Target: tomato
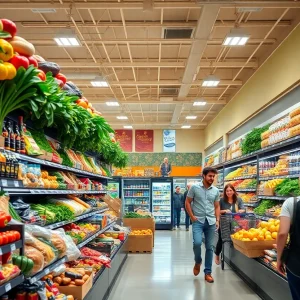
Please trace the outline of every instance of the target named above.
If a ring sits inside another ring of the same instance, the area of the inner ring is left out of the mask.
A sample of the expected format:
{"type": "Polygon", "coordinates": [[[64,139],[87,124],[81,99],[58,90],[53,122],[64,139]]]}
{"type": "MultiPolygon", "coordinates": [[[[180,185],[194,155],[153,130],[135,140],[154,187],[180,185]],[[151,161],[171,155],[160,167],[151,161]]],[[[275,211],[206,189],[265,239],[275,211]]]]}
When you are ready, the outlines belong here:
{"type": "Polygon", "coordinates": [[[20,240],[21,236],[21,234],[17,231],[12,231],[12,232],[15,236],[15,240],[18,241],[16,240],[20,240]]]}
{"type": "Polygon", "coordinates": [[[8,240],[8,238],[6,234],[4,232],[2,235],[3,243],[3,245],[5,245],[9,243],[8,240]]]}
{"type": "Polygon", "coordinates": [[[28,69],[29,65],[29,61],[27,57],[19,55],[15,55],[8,61],[13,65],[14,65],[16,69],[20,68],[21,66],[25,68],[26,69],[28,69]]]}
{"type": "Polygon", "coordinates": [[[47,80],[46,79],[46,76],[44,72],[41,70],[39,70],[39,74],[37,76],[43,81],[47,80]]]}
{"type": "Polygon", "coordinates": [[[6,234],[9,240],[8,244],[9,243],[13,243],[15,240],[15,235],[11,232],[9,232],[6,234]]]}
{"type": "Polygon", "coordinates": [[[3,239],[1,235],[0,236],[0,245],[4,244],[3,243],[3,239]]]}

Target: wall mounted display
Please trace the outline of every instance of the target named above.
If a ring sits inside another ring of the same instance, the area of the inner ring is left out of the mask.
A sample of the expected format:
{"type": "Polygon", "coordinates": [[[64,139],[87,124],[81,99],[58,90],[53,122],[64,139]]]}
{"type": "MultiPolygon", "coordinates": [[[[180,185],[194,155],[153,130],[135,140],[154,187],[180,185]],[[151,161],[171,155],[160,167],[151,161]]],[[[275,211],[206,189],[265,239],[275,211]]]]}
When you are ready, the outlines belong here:
{"type": "Polygon", "coordinates": [[[119,142],[122,149],[127,152],[132,152],[133,135],[133,131],[131,130],[115,130],[115,137],[118,142],[119,142]]]}
{"type": "Polygon", "coordinates": [[[154,138],[154,131],[152,130],[136,130],[135,133],[135,152],[153,152],[154,138]]]}
{"type": "Polygon", "coordinates": [[[163,130],[163,152],[176,152],[176,130],[163,130]]]}

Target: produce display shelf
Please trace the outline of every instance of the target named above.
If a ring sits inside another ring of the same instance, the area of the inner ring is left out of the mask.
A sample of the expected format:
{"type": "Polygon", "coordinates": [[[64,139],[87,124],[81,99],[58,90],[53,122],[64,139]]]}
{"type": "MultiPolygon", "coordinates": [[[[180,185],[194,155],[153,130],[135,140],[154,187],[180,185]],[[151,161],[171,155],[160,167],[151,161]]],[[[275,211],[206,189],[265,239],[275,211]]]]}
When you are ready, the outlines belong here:
{"type": "Polygon", "coordinates": [[[264,216],[259,215],[255,215],[255,217],[263,221],[267,221],[271,219],[276,219],[276,217],[271,217],[263,215],[264,216]]]}
{"type": "Polygon", "coordinates": [[[297,175],[285,175],[269,176],[260,176],[259,179],[261,181],[277,179],[294,178],[300,178],[300,174],[295,174],[297,175]]]}
{"type": "Polygon", "coordinates": [[[14,251],[17,249],[19,249],[23,247],[23,243],[22,240],[18,240],[18,241],[4,245],[0,246],[0,255],[14,251]]]}
{"type": "Polygon", "coordinates": [[[241,192],[256,192],[256,188],[240,188],[236,189],[236,191],[241,192]]]}
{"type": "Polygon", "coordinates": [[[100,191],[88,190],[64,190],[54,189],[56,190],[50,189],[35,189],[19,188],[21,189],[15,188],[2,188],[2,190],[10,194],[11,195],[30,194],[43,195],[53,195],[72,194],[105,194],[108,192],[105,190],[100,191]]]}
{"type": "Polygon", "coordinates": [[[150,196],[124,196],[124,198],[150,198],[150,196]]]}
{"type": "Polygon", "coordinates": [[[254,175],[249,175],[237,177],[230,179],[224,179],[224,181],[231,181],[238,180],[247,179],[256,178],[257,176],[257,174],[252,174],[254,175]]]}
{"type": "Polygon", "coordinates": [[[12,279],[0,286],[0,295],[1,297],[4,293],[5,294],[15,287],[24,282],[24,276],[22,275],[20,275],[12,279]]]}
{"type": "Polygon", "coordinates": [[[257,205],[261,202],[259,201],[256,202],[252,203],[248,203],[244,202],[244,206],[253,207],[259,206],[257,205]]]}
{"type": "Polygon", "coordinates": [[[51,224],[44,226],[45,228],[50,229],[55,229],[71,223],[76,222],[80,220],[85,219],[92,216],[96,214],[99,214],[104,212],[108,210],[109,210],[109,208],[105,208],[101,210],[95,210],[91,212],[83,214],[74,218],[73,220],[68,220],[52,224],[51,224]]]}
{"type": "Polygon", "coordinates": [[[235,163],[238,162],[246,161],[246,160],[257,157],[257,155],[263,154],[280,148],[283,147],[291,145],[297,142],[299,142],[300,136],[300,135],[297,136],[284,141],[274,144],[254,152],[225,162],[211,167],[218,168],[219,168],[223,166],[227,166],[235,163]]]}
{"type": "Polygon", "coordinates": [[[258,195],[258,199],[262,199],[275,200],[283,201],[290,197],[293,197],[291,196],[270,196],[262,195],[258,195]]]}
{"type": "Polygon", "coordinates": [[[49,265],[41,271],[33,276],[25,279],[31,284],[32,284],[39,280],[50,273],[56,268],[62,264],[68,261],[67,256],[65,256],[61,258],[49,265]]]}
{"type": "Polygon", "coordinates": [[[86,245],[87,244],[99,235],[106,231],[107,230],[117,222],[115,221],[112,222],[105,227],[103,229],[99,230],[87,238],[77,245],[77,246],[79,249],[86,245]]]}
{"type": "Polygon", "coordinates": [[[263,258],[256,258],[258,259],[254,259],[257,261],[268,269],[270,270],[280,277],[284,280],[287,281],[287,277],[278,272],[270,263],[265,262],[263,258]]]}
{"type": "Polygon", "coordinates": [[[42,165],[59,169],[65,171],[72,172],[81,175],[86,175],[92,177],[103,179],[112,179],[109,177],[100,175],[90,172],[71,167],[70,167],[56,163],[41,159],[25,155],[14,152],[8,151],[9,152],[15,155],[16,158],[20,160],[31,162],[42,165]]]}

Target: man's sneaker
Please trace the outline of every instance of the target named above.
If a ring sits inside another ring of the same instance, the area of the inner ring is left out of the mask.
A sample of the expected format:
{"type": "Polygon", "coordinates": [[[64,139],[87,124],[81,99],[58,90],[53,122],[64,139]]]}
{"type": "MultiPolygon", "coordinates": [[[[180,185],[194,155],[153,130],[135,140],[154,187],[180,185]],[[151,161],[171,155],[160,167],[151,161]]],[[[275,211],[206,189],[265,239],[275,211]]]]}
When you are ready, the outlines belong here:
{"type": "Polygon", "coordinates": [[[214,281],[213,276],[212,278],[211,274],[205,274],[205,280],[209,283],[213,283],[214,281]]]}
{"type": "Polygon", "coordinates": [[[189,231],[189,228],[186,228],[186,231],[189,231]]]}
{"type": "Polygon", "coordinates": [[[193,270],[194,276],[198,276],[200,272],[201,264],[195,264],[193,270]]]}

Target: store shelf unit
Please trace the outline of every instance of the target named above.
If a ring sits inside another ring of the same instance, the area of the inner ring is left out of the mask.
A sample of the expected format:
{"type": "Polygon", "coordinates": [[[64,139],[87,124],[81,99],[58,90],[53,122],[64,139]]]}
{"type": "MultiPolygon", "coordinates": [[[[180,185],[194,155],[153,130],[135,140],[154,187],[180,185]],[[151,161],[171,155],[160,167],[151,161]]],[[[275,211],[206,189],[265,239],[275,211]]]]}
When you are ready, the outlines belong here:
{"type": "MultiPolygon", "coordinates": [[[[217,165],[219,173],[222,169],[225,173],[233,169],[243,165],[256,164],[257,168],[257,174],[249,176],[236,177],[230,181],[253,178],[257,180],[257,186],[255,190],[250,192],[256,192],[258,201],[254,202],[244,203],[247,208],[254,208],[258,206],[262,200],[271,200],[278,201],[278,205],[291,196],[264,195],[260,192],[259,185],[269,180],[280,179],[296,179],[300,177],[300,149],[299,144],[300,138],[299,136],[271,146],[242,157],[217,165]],[[288,160],[287,168],[283,170],[284,174],[278,173],[269,175],[270,169],[276,165],[280,157],[288,160]],[[273,163],[265,164],[264,161],[273,161],[273,163]]],[[[272,300],[290,299],[290,293],[286,279],[275,270],[260,259],[252,259],[248,258],[238,251],[229,245],[225,245],[225,260],[244,280],[248,282],[259,295],[264,299],[272,300]]],[[[256,215],[257,218],[267,222],[270,218],[276,218],[269,215],[256,215]]],[[[247,189],[237,189],[240,193],[247,189]]]]}
{"type": "Polygon", "coordinates": [[[22,275],[20,275],[16,277],[0,286],[0,296],[7,293],[12,289],[19,285],[20,284],[24,282],[24,276],[22,275]]]}

